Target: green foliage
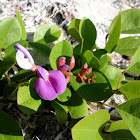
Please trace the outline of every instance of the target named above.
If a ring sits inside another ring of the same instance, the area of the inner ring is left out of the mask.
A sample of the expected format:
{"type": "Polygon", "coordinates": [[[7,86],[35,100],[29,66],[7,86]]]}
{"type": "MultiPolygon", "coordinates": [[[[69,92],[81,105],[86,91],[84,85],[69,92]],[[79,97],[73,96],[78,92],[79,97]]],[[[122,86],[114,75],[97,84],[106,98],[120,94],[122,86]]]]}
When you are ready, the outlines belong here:
{"type": "Polygon", "coordinates": [[[140,46],[136,51],[133,57],[133,59],[130,64],[127,68],[126,71],[132,73],[136,74],[140,74],[140,56],[139,58],[140,52],[140,46]]]}
{"type": "Polygon", "coordinates": [[[109,122],[110,117],[109,113],[105,110],[101,110],[99,111],[94,113],[86,117],[78,122],[72,129],[72,136],[74,140],[90,140],[92,139],[103,140],[103,136],[101,132],[103,128],[107,122],[108,120],[109,122]]]}
{"type": "Polygon", "coordinates": [[[55,45],[52,50],[50,54],[50,57],[49,58],[51,67],[55,70],[57,70],[56,62],[59,57],[63,56],[70,57],[68,58],[72,57],[73,53],[73,51],[71,45],[65,40],[64,40],[60,42],[55,45]]]}
{"type": "Polygon", "coordinates": [[[17,10],[16,12],[16,16],[19,23],[21,27],[22,31],[22,40],[26,40],[27,36],[26,30],[21,16],[19,12],[17,10]]]}
{"type": "Polygon", "coordinates": [[[117,46],[115,50],[115,52],[119,53],[123,55],[132,56],[134,55],[137,49],[140,45],[140,37],[136,36],[137,37],[128,37],[120,39],[117,46]]]}
{"type": "Polygon", "coordinates": [[[68,27],[68,31],[69,33],[76,41],[81,42],[82,40],[79,33],[79,29],[80,21],[82,20],[78,19],[73,19],[68,27]]]}
{"type": "Polygon", "coordinates": [[[1,110],[0,111],[0,125],[1,123],[0,128],[0,139],[3,140],[23,140],[22,132],[21,132],[20,128],[16,122],[13,118],[14,117],[12,117],[8,114],[1,110]]]}
{"type": "Polygon", "coordinates": [[[96,58],[90,50],[88,50],[83,54],[82,61],[82,65],[84,65],[87,61],[88,67],[92,67],[96,69],[99,69],[100,66],[100,62],[97,57],[96,58]]]}
{"type": "Polygon", "coordinates": [[[34,84],[37,79],[38,78],[32,78],[29,83],[26,83],[26,82],[21,85],[18,90],[17,97],[17,101],[19,109],[26,114],[32,114],[36,113],[40,108],[41,110],[42,105],[42,101],[41,99],[34,88],[33,87],[34,84]]]}
{"type": "MultiPolygon", "coordinates": [[[[76,78],[75,76],[71,76],[71,84],[73,88],[76,92],[77,93],[83,97],[84,99],[92,101],[99,101],[104,100],[108,98],[112,95],[112,89],[110,84],[107,78],[102,72],[97,70],[92,70],[94,71],[90,74],[98,75],[97,76],[95,79],[96,83],[92,83],[88,85],[88,84],[86,85],[84,81],[82,84],[81,84],[77,82],[76,83],[76,78]]],[[[74,71],[74,73],[78,73],[80,72],[79,68],[78,70],[74,71]]]]}
{"type": "Polygon", "coordinates": [[[140,81],[133,81],[128,83],[127,83],[120,88],[119,91],[125,95],[128,100],[131,100],[136,98],[140,98],[140,87],[139,89],[140,85],[140,81]]]}
{"type": "Polygon", "coordinates": [[[1,21],[0,24],[0,48],[4,48],[4,49],[6,48],[11,44],[15,42],[20,40],[22,35],[21,27],[17,20],[13,18],[9,17],[11,18],[7,18],[1,21]]]}
{"type": "Polygon", "coordinates": [[[57,95],[57,99],[62,102],[64,102],[68,101],[71,97],[71,91],[67,86],[66,89],[64,93],[59,95],[57,95]]]}
{"type": "Polygon", "coordinates": [[[121,12],[119,12],[118,17],[117,15],[116,19],[111,27],[109,34],[109,39],[106,45],[105,50],[107,50],[108,53],[112,53],[115,49],[117,45],[120,35],[121,31],[121,12]]]}
{"type": "Polygon", "coordinates": [[[53,100],[51,103],[52,106],[55,110],[56,114],[56,118],[58,122],[62,124],[66,122],[68,118],[68,110],[67,106],[64,105],[60,103],[56,100],[53,100]]]}
{"type": "Polygon", "coordinates": [[[36,42],[44,44],[46,43],[50,43],[56,40],[60,37],[61,33],[61,32],[60,28],[54,25],[46,24],[42,24],[44,25],[40,25],[37,29],[34,35],[34,37],[33,41],[36,42]]]}
{"type": "Polygon", "coordinates": [[[47,46],[46,45],[34,42],[29,42],[29,46],[33,48],[34,52],[35,50],[36,52],[41,54],[45,56],[49,56],[51,51],[51,49],[47,46]]]}
{"type": "Polygon", "coordinates": [[[117,108],[117,110],[128,127],[132,133],[136,138],[138,140],[140,140],[140,135],[139,130],[140,132],[140,106],[139,108],[140,102],[140,98],[136,98],[138,99],[134,99],[127,102],[121,105],[117,108]]]}
{"type": "MultiPolygon", "coordinates": [[[[109,81],[111,85],[113,90],[117,89],[118,84],[122,73],[121,72],[118,68],[116,68],[113,66],[109,65],[105,65],[101,70],[102,73],[106,76],[109,81]]],[[[123,75],[123,78],[122,78],[120,86],[121,86],[125,83],[124,80],[125,82],[125,77],[123,75]]]]}

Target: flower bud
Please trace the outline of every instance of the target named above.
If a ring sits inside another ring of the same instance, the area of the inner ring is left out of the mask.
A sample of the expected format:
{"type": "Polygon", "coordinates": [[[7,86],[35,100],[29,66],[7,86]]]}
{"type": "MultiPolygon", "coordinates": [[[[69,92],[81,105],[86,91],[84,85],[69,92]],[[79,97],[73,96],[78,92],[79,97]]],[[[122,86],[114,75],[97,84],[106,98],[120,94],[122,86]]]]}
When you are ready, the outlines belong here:
{"type": "Polygon", "coordinates": [[[65,76],[67,84],[69,83],[71,79],[69,75],[65,76]]]}
{"type": "Polygon", "coordinates": [[[90,84],[90,79],[89,78],[85,80],[86,85],[87,84],[90,84]]]}
{"type": "Polygon", "coordinates": [[[84,68],[88,68],[88,66],[87,62],[81,67],[84,68]]]}
{"type": "Polygon", "coordinates": [[[87,69],[90,71],[89,72],[89,75],[92,71],[92,67],[87,69]]]}
{"type": "Polygon", "coordinates": [[[83,83],[83,76],[82,78],[79,74],[76,78],[76,81],[79,83],[83,83]]]}
{"type": "Polygon", "coordinates": [[[86,68],[82,68],[81,72],[80,73],[81,76],[84,77],[89,74],[89,70],[86,68]]]}
{"type": "Polygon", "coordinates": [[[94,80],[89,81],[92,83],[96,83],[96,81],[94,80]]]}
{"type": "Polygon", "coordinates": [[[91,75],[90,78],[93,79],[97,77],[97,75],[91,75]]]}
{"type": "Polygon", "coordinates": [[[68,63],[69,67],[70,65],[70,70],[74,68],[75,64],[75,59],[73,55],[72,57],[68,63]]]}
{"type": "Polygon", "coordinates": [[[64,57],[60,57],[57,61],[57,69],[60,69],[58,68],[66,63],[66,58],[64,57]]]}
{"type": "Polygon", "coordinates": [[[70,66],[69,66],[65,64],[65,65],[60,66],[58,70],[60,70],[63,74],[67,73],[67,72],[70,68],[70,66]]]}

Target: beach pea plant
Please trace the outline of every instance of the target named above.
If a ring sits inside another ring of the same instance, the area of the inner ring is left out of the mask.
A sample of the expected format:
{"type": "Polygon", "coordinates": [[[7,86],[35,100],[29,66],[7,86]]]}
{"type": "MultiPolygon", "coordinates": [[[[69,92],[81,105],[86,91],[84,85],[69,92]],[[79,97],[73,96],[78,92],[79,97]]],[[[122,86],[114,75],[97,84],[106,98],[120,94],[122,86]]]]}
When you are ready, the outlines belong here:
{"type": "MultiPolygon", "coordinates": [[[[75,45],[73,48],[67,40],[57,41],[61,34],[61,30],[57,25],[44,24],[39,26],[34,34],[32,42],[27,41],[27,35],[22,18],[17,10],[15,19],[11,17],[4,19],[0,22],[0,100],[0,104],[7,103],[12,103],[16,105],[21,112],[30,115],[40,112],[43,108],[47,108],[51,110],[55,111],[57,121],[62,124],[69,120],[69,127],[71,130],[72,138],[75,140],[110,140],[119,139],[140,140],[140,80],[128,80],[125,75],[129,73],[139,75],[140,73],[140,17],[140,9],[130,9],[125,11],[119,12],[112,22],[109,28],[107,37],[108,37],[105,48],[101,49],[102,46],[97,46],[95,43],[97,35],[97,30],[91,20],[85,17],[82,19],[73,19],[68,27],[68,32],[75,41],[75,45]],[[117,67],[119,68],[109,65],[111,59],[108,54],[113,52],[116,52],[127,56],[131,56],[132,60],[127,68],[117,67]],[[120,105],[110,105],[106,103],[113,94],[124,95],[127,101],[120,105]],[[101,110],[96,112],[90,113],[88,104],[96,102],[101,110]],[[31,51],[43,57],[42,61],[46,61],[46,64],[43,65],[37,61],[38,56],[33,58],[31,51]],[[120,116],[114,120],[110,117],[111,110],[114,110],[118,112],[120,116]],[[132,35],[121,39],[120,34],[132,35]],[[15,67],[17,73],[11,72],[15,67]],[[110,107],[109,111],[105,110],[106,106],[110,107]],[[137,34],[137,36],[133,35],[130,34],[137,34]],[[49,58],[49,65],[47,62],[49,58]],[[51,44],[52,48],[49,47],[51,44]]],[[[0,110],[0,139],[13,140],[23,140],[23,137],[21,129],[13,118],[13,117],[3,110],[0,110]]]]}

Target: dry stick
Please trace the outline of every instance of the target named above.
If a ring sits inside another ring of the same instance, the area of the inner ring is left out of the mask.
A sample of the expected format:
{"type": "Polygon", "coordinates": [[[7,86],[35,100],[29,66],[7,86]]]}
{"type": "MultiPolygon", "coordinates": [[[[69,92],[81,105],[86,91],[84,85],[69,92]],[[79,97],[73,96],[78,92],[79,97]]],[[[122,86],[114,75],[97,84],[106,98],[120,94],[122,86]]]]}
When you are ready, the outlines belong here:
{"type": "MultiPolygon", "coordinates": [[[[120,84],[123,76],[125,72],[126,71],[123,71],[120,78],[117,88],[113,93],[112,95],[113,95],[119,91],[120,84]]],[[[103,103],[101,103],[101,106],[105,105],[103,104],[109,99],[106,99],[106,101],[105,99],[103,103]]]]}

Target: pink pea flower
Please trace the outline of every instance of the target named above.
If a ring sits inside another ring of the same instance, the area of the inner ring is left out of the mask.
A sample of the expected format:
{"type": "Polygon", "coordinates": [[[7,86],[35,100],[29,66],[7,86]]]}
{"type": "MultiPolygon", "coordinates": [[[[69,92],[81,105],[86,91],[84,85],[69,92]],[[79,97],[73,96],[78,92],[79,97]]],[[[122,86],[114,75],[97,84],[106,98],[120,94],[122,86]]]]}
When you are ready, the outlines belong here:
{"type": "Polygon", "coordinates": [[[17,63],[22,69],[34,71],[36,70],[36,65],[35,67],[34,61],[31,55],[27,50],[26,48],[25,48],[21,45],[17,43],[14,47],[16,51],[16,59],[17,63]]]}
{"type": "Polygon", "coordinates": [[[37,65],[36,68],[37,66],[37,73],[39,77],[35,83],[34,86],[36,89],[36,90],[40,97],[44,99],[45,100],[54,100],[57,96],[58,94],[62,94],[65,90],[67,85],[66,80],[64,76],[61,71],[57,70],[52,70],[48,71],[41,67],[37,65]]]}

